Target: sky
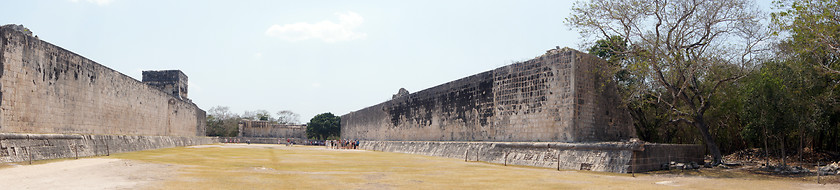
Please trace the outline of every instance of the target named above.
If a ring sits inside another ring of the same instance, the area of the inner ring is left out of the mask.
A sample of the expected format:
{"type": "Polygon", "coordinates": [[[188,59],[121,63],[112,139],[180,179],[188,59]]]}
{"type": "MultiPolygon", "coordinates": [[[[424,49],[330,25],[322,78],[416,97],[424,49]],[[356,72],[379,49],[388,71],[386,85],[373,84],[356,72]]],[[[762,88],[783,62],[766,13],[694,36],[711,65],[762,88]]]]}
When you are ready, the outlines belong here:
{"type": "MultiPolygon", "coordinates": [[[[162,70],[179,69],[189,77],[189,98],[204,111],[216,106],[226,106],[239,115],[248,110],[267,110],[273,114],[281,110],[289,110],[299,114],[301,124],[318,114],[328,112],[341,115],[386,101],[401,88],[414,92],[513,63],[534,58],[557,46],[581,49],[586,43],[578,33],[564,24],[573,1],[548,0],[470,1],[435,0],[417,1],[228,1],[184,0],[168,1],[146,0],[43,0],[22,1],[0,0],[0,24],[23,24],[42,40],[54,44],[139,80],[143,70],[162,70]]],[[[769,10],[769,0],[763,0],[758,3],[762,9],[769,10]]]]}

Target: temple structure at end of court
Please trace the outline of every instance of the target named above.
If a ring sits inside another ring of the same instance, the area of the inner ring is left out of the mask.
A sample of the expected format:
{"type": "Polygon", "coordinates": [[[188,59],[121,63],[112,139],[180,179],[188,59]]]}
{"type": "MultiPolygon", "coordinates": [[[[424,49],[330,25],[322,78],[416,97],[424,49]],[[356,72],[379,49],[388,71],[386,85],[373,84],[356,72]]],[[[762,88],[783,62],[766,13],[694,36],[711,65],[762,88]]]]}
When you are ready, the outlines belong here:
{"type": "Polygon", "coordinates": [[[634,140],[635,132],[628,112],[623,108],[614,83],[603,76],[606,62],[596,57],[568,48],[550,50],[535,59],[517,63],[467,77],[413,93],[401,89],[391,100],[341,116],[341,138],[362,140],[361,149],[410,153],[498,163],[624,173],[655,170],[672,161],[702,163],[705,150],[701,145],[652,144],[634,140]]]}

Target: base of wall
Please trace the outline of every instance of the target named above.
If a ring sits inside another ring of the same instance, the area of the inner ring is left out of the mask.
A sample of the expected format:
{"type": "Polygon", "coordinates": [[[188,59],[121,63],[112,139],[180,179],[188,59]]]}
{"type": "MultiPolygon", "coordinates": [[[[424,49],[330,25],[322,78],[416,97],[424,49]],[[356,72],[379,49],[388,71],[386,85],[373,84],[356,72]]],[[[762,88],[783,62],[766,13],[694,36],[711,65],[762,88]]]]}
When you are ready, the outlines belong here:
{"type": "Polygon", "coordinates": [[[210,137],[157,136],[106,135],[50,134],[31,134],[9,133],[0,133],[0,163],[9,162],[21,162],[33,160],[40,160],[107,155],[114,153],[127,152],[154,149],[196,145],[218,143],[218,138],[210,137]]]}
{"type": "Polygon", "coordinates": [[[661,167],[671,161],[680,162],[692,162],[702,163],[705,150],[703,146],[697,145],[653,144],[622,142],[578,143],[515,142],[453,142],[431,141],[360,141],[360,148],[369,150],[404,153],[443,157],[464,159],[468,161],[481,161],[493,163],[531,166],[562,169],[583,170],[623,173],[648,171],[662,169],[661,167]]]}

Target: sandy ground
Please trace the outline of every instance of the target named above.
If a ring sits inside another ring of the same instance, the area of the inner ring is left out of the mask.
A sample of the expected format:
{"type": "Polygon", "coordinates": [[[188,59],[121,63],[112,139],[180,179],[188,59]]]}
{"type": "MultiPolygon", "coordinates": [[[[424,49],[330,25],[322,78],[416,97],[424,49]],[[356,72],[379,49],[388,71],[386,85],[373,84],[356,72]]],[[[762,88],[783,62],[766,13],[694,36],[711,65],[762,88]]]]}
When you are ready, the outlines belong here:
{"type": "Polygon", "coordinates": [[[171,165],[159,164],[154,164],[137,161],[117,159],[101,158],[82,158],[84,159],[62,161],[33,165],[17,165],[0,169],[0,189],[135,189],[151,185],[175,174],[177,167],[171,165]]]}
{"type": "Polygon", "coordinates": [[[739,177],[709,178],[708,177],[640,174],[635,177],[624,174],[566,170],[560,171],[544,168],[505,166],[480,162],[465,162],[461,160],[405,154],[356,150],[339,150],[320,147],[253,144],[216,144],[115,154],[110,157],[89,158],[76,160],[65,160],[33,165],[22,165],[0,168],[0,189],[471,189],[840,189],[840,184],[823,185],[802,181],[763,179],[747,179],[739,177]]]}

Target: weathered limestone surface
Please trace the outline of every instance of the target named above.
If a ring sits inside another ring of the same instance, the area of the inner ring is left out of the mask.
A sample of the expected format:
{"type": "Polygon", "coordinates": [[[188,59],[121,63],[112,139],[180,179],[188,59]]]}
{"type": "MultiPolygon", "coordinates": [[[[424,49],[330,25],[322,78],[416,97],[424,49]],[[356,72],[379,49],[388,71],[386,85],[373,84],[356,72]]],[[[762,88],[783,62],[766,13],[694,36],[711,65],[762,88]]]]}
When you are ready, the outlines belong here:
{"type": "Polygon", "coordinates": [[[538,167],[623,173],[634,171],[639,172],[661,169],[662,164],[670,161],[681,162],[693,162],[702,163],[703,147],[698,145],[648,144],[621,142],[585,143],[550,143],[528,142],[455,142],[433,141],[360,141],[360,148],[369,150],[415,154],[462,159],[470,161],[480,161],[503,164],[533,166],[538,167]],[[642,163],[644,159],[651,162],[642,163]]]}
{"type": "Polygon", "coordinates": [[[606,63],[595,57],[572,49],[550,50],[544,55],[528,61],[513,64],[471,76],[406,95],[396,96],[391,100],[341,116],[341,137],[348,139],[375,140],[455,141],[574,142],[625,141],[635,135],[628,113],[620,109],[614,84],[605,82],[598,69],[606,63]]]}
{"type": "Polygon", "coordinates": [[[306,139],[305,133],[306,131],[306,125],[296,125],[278,124],[266,121],[260,121],[242,120],[239,124],[239,132],[238,137],[256,137],[279,138],[295,138],[306,139]]]}
{"type": "Polygon", "coordinates": [[[215,143],[219,142],[218,138],[212,137],[178,136],[143,136],[121,135],[81,135],[59,134],[31,134],[9,133],[0,133],[0,163],[9,162],[22,162],[32,160],[39,160],[108,155],[114,153],[137,151],[144,150],[215,143]]]}
{"type": "Polygon", "coordinates": [[[413,93],[401,89],[391,100],[341,116],[341,138],[362,140],[360,149],[418,154],[496,163],[566,169],[602,171],[623,173],[655,170],[672,161],[703,163],[704,146],[694,145],[649,144],[629,141],[635,134],[628,112],[621,109],[615,85],[602,76],[605,62],[593,56],[572,49],[554,49],[537,58],[488,71],[413,93]]]}
{"type": "Polygon", "coordinates": [[[205,112],[189,101],[182,100],[168,92],[157,89],[67,50],[6,27],[0,27],[0,132],[29,133],[122,134],[136,135],[201,136],[205,135],[205,112]]]}
{"type": "Polygon", "coordinates": [[[179,70],[163,70],[159,71],[142,71],[142,82],[148,85],[151,85],[180,99],[188,99],[188,77],[184,73],[179,70]]]}

